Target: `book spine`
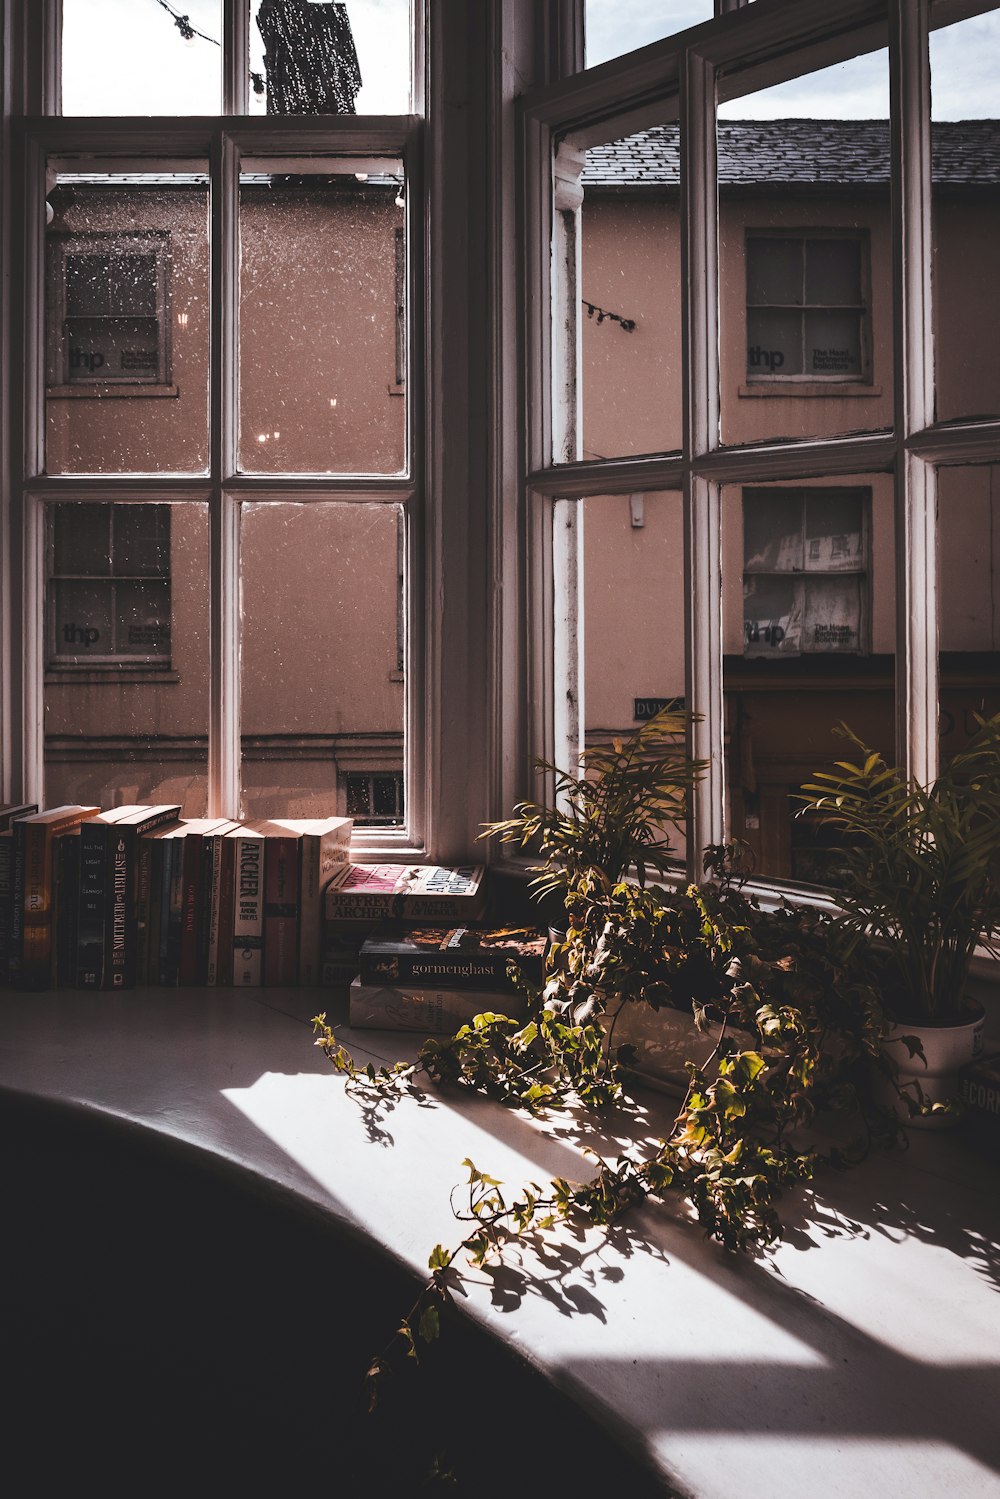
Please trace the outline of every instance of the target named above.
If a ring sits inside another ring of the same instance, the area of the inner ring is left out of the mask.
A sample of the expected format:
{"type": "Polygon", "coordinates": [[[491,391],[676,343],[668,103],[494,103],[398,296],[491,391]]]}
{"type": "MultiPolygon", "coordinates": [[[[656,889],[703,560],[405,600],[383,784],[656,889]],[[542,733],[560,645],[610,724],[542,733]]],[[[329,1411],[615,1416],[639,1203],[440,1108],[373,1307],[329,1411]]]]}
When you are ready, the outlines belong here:
{"type": "Polygon", "coordinates": [[[478,918],[484,908],[484,896],[478,891],[470,895],[403,895],[400,899],[400,912],[402,919],[411,921],[432,922],[446,921],[458,925],[478,918]]]}
{"type": "Polygon", "coordinates": [[[196,923],[196,971],[194,983],[198,985],[206,985],[211,931],[212,905],[214,899],[213,878],[213,834],[202,837],[198,868],[197,912],[196,923]]]}
{"type": "Polygon", "coordinates": [[[322,914],[320,881],[321,871],[321,850],[319,836],[305,835],[301,840],[301,879],[299,925],[298,977],[300,985],[317,985],[319,978],[322,914]]]}
{"type": "Polygon", "coordinates": [[[218,948],[216,983],[220,986],[228,986],[233,984],[233,944],[235,905],[235,878],[237,842],[233,837],[222,837],[220,841],[218,948]]]}
{"type": "Polygon", "coordinates": [[[112,826],[108,840],[108,858],[106,876],[104,971],[104,987],[119,989],[126,987],[127,968],[126,939],[128,920],[128,879],[127,842],[124,830],[112,826]]]}
{"type": "Polygon", "coordinates": [[[328,886],[325,899],[325,915],[328,920],[362,920],[374,923],[389,919],[397,919],[402,916],[402,896],[390,891],[374,892],[338,890],[328,886]]]}
{"type": "Polygon", "coordinates": [[[0,985],[7,985],[10,980],[10,946],[13,891],[12,882],[13,848],[13,831],[2,831],[0,835],[0,985]]]}
{"type": "Polygon", "coordinates": [[[53,982],[58,987],[76,987],[76,967],[80,856],[80,834],[67,832],[57,838],[55,846],[54,871],[54,969],[53,982]]]}
{"type": "Polygon", "coordinates": [[[135,869],[134,961],[131,966],[131,978],[133,983],[148,984],[151,927],[153,914],[152,869],[153,859],[153,839],[138,835],[134,849],[135,869]]]}
{"type": "Polygon", "coordinates": [[[81,824],[80,868],[78,914],[77,970],[76,984],[82,988],[101,988],[103,979],[105,878],[106,866],[105,850],[107,826],[98,822],[88,823],[81,824]]]}
{"type": "Polygon", "coordinates": [[[263,981],[263,917],[265,836],[242,836],[235,841],[237,845],[234,873],[233,982],[236,986],[258,986],[263,981]]]}
{"type": "Polygon", "coordinates": [[[358,1028],[389,1029],[452,1034],[479,1014],[489,1012],[519,1018],[523,1013],[523,1002],[517,996],[486,991],[468,991],[449,989],[384,987],[366,986],[356,982],[351,984],[349,1004],[349,1024],[358,1028]]]}
{"type": "Polygon", "coordinates": [[[170,840],[167,846],[169,850],[168,859],[164,872],[165,889],[165,918],[161,933],[161,983],[172,986],[178,983],[184,891],[184,853],[187,837],[170,840]]]}
{"type": "Polygon", "coordinates": [[[181,915],[181,925],[178,964],[178,984],[187,986],[198,984],[199,940],[199,900],[202,883],[201,875],[204,835],[190,832],[183,839],[181,915]]]}
{"type": "Polygon", "coordinates": [[[162,910],[164,854],[167,845],[161,839],[149,838],[139,840],[148,847],[149,888],[148,893],[148,921],[145,937],[145,963],[142,973],[142,982],[155,987],[160,981],[160,939],[162,910]]]}
{"type": "Polygon", "coordinates": [[[10,935],[9,968],[10,983],[16,984],[19,980],[23,948],[25,873],[26,843],[25,838],[27,829],[24,823],[17,823],[14,828],[12,870],[11,924],[10,935]]]}
{"type": "Polygon", "coordinates": [[[299,840],[270,834],[265,840],[264,869],[264,984],[269,985],[294,985],[297,981],[298,962],[299,868],[299,840]]]}
{"type": "MultiPolygon", "coordinates": [[[[427,953],[362,951],[360,955],[360,976],[363,984],[381,987],[389,976],[385,970],[388,961],[393,967],[392,984],[450,987],[514,992],[514,986],[508,978],[508,962],[517,961],[516,955],[503,952],[478,952],[473,956],[467,951],[446,949],[427,953]]],[[[521,961],[522,971],[531,982],[538,982],[541,976],[540,960],[527,963],[521,961]]]]}
{"type": "Polygon", "coordinates": [[[46,857],[50,852],[50,832],[44,825],[26,823],[20,831],[23,835],[23,882],[20,953],[15,972],[15,984],[18,988],[36,990],[48,988],[51,981],[51,934],[49,928],[49,916],[51,908],[51,859],[46,857]]]}
{"type": "Polygon", "coordinates": [[[218,982],[219,956],[219,942],[222,892],[222,847],[224,840],[222,835],[217,834],[206,838],[205,843],[208,856],[208,898],[203,897],[203,910],[207,903],[208,914],[205,965],[205,983],[214,987],[218,982]]]}

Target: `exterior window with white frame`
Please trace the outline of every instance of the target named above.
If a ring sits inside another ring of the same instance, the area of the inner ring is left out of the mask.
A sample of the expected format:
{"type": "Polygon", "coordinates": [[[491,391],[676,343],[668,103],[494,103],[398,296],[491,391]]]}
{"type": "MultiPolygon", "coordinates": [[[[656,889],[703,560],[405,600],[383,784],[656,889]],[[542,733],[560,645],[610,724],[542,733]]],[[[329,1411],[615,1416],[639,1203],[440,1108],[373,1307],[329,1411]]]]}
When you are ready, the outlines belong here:
{"type": "Polygon", "coordinates": [[[866,491],[823,488],[802,491],[747,488],[743,496],[744,558],[744,656],[777,659],[803,655],[863,654],[867,651],[868,520],[871,496],[866,491]]]}
{"type": "Polygon", "coordinates": [[[170,666],[171,620],[170,547],[170,507],[165,505],[92,505],[63,503],[48,507],[49,667],[116,667],[122,664],[155,666],[162,669],[170,666]]]}
{"type": "Polygon", "coordinates": [[[89,386],[168,384],[170,379],[169,319],[169,236],[166,232],[147,234],[96,232],[84,234],[49,236],[50,267],[47,282],[56,304],[50,317],[49,385],[71,387],[76,391],[89,386]]]}
{"type": "Polygon", "coordinates": [[[865,235],[811,232],[792,234],[782,229],[781,234],[749,231],[746,240],[747,308],[747,380],[861,381],[870,379],[869,299],[867,295],[867,243],[865,235]]]}

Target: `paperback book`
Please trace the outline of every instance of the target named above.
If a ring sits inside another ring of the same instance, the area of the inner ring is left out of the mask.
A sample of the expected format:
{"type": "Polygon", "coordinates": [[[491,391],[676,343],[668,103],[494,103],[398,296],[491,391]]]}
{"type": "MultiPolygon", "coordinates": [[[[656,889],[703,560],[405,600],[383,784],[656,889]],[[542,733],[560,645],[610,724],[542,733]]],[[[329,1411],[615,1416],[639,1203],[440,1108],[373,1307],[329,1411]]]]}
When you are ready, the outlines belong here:
{"type": "Polygon", "coordinates": [[[513,991],[470,990],[440,987],[364,985],[359,976],[351,983],[349,993],[349,1024],[353,1027],[453,1034],[481,1013],[493,1012],[519,1020],[525,1016],[524,1000],[513,991]]]}
{"type": "Polygon", "coordinates": [[[481,865],[450,867],[431,865],[349,864],[332,878],[326,890],[325,915],[328,920],[365,919],[375,922],[393,918],[417,922],[472,921],[479,919],[485,907],[485,867],[481,865]]]}
{"type": "Polygon", "coordinates": [[[524,978],[535,985],[541,982],[547,937],[538,927],[505,925],[419,926],[405,928],[399,924],[385,924],[369,936],[360,947],[360,976],[363,984],[406,984],[491,990],[511,990],[515,985],[509,967],[514,963],[524,978]]]}

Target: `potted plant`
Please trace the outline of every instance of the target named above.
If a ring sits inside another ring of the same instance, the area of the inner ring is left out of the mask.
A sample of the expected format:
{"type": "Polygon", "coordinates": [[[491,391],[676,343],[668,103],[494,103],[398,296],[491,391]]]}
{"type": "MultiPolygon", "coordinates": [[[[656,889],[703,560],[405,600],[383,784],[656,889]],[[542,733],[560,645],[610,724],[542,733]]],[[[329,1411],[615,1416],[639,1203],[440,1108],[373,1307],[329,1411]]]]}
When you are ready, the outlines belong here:
{"type": "Polygon", "coordinates": [[[610,744],[584,750],[578,775],[565,771],[542,759],[535,763],[539,772],[553,777],[553,806],[524,801],[516,806],[512,818],[487,824],[480,837],[497,836],[501,842],[533,849],[545,861],[533,867],[532,890],[561,935],[566,929],[564,903],[567,892],[590,871],[610,890],[634,868],[639,885],[645,886],[647,871],[663,875],[676,859],[669,832],[682,830],[690,794],[706,765],[688,756],[686,745],[692,715],[670,704],[624,739],[615,735],[610,744]]]}
{"type": "Polygon", "coordinates": [[[841,833],[833,879],[842,913],[838,922],[859,943],[868,944],[886,1010],[896,1023],[886,1038],[888,1053],[897,1060],[899,1094],[917,1123],[945,1123],[954,1112],[950,1102],[958,1092],[957,1072],[981,1051],[985,1019],[981,1006],[968,994],[969,969],[978,944],[991,948],[1000,928],[1000,715],[980,720],[974,736],[951,759],[930,786],[921,786],[874,752],[842,723],[836,731],[857,750],[857,759],[841,761],[803,787],[804,812],[841,833]]]}

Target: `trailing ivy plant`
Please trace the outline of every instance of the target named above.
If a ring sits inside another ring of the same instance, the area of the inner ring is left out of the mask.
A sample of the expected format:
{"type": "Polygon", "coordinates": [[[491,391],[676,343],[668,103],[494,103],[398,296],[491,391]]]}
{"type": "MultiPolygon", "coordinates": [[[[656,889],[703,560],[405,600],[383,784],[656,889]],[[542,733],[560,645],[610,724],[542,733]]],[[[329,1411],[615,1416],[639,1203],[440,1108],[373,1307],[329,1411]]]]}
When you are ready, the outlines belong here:
{"type": "Polygon", "coordinates": [[[780,1237],[779,1199],[789,1186],[809,1178],[822,1161],[844,1166],[864,1156],[875,1137],[896,1128],[869,1097],[868,1076],[888,1021],[857,965],[857,949],[826,916],[803,907],[763,911],[741,884],[732,847],[709,849],[705,860],[713,880],[677,893],[606,877],[590,866],[566,883],[567,939],[551,945],[541,988],[520,984],[528,1001],[525,1021],[486,1011],[448,1039],[428,1039],[414,1062],[359,1068],[321,1014],[314,1021],[319,1047],[367,1104],[414,1090],[422,1077],[441,1087],[475,1091],[535,1115],[571,1105],[597,1112],[622,1100],[634,1051],[615,1042],[615,1023],[628,1005],[681,1009],[716,1038],[713,1052],[703,1065],[687,1064],[688,1084],[668,1131],[647,1154],[625,1153],[612,1162],[597,1158],[588,1181],[530,1182],[513,1191],[466,1159],[468,1203],[457,1215],[465,1231],[453,1246],[436,1245],[429,1256],[427,1281],[389,1346],[373,1360],[369,1373],[373,1400],[379,1379],[398,1356],[418,1357],[420,1344],[436,1340],[459,1265],[481,1265],[517,1243],[572,1218],[607,1227],[641,1201],[670,1194],[684,1201],[707,1235],[731,1251],[753,1251],[780,1237]],[[851,1122],[851,1145],[824,1145],[817,1122],[837,1114],[851,1122]]]}

